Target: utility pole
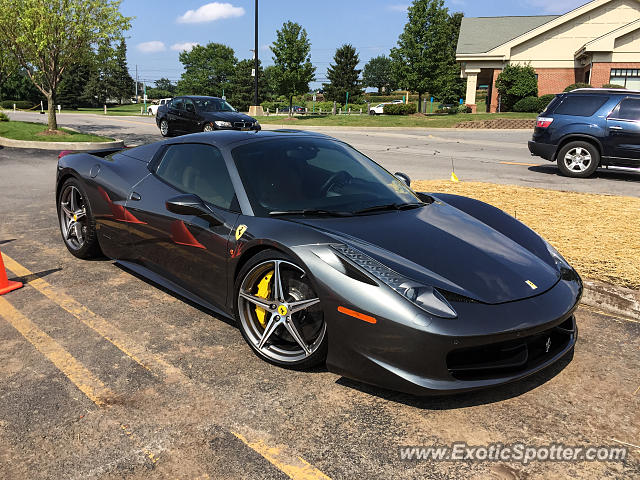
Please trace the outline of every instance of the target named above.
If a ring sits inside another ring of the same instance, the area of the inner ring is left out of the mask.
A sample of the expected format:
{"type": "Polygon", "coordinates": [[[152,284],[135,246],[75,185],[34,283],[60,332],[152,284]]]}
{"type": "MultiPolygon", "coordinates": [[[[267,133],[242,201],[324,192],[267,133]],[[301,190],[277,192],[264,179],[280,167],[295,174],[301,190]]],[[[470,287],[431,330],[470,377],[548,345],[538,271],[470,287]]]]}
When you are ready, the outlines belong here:
{"type": "Polygon", "coordinates": [[[254,82],[254,105],[250,107],[249,114],[255,116],[262,116],[264,113],[262,108],[259,104],[259,59],[258,50],[259,46],[258,31],[258,0],[255,0],[255,39],[254,62],[255,73],[254,82]]]}
{"type": "Polygon", "coordinates": [[[137,63],[135,67],[136,69],[136,73],[135,90],[135,94],[136,104],[138,101],[138,68],[137,63]]]}

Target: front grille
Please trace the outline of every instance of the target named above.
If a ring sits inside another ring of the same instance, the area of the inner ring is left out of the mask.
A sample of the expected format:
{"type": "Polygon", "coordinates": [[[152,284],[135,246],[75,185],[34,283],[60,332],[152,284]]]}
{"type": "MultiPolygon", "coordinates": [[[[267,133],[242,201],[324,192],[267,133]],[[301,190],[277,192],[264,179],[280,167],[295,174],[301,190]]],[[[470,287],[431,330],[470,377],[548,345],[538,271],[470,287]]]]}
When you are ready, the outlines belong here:
{"type": "Polygon", "coordinates": [[[253,122],[234,122],[234,124],[233,124],[235,128],[249,128],[253,126],[253,122]]]}
{"type": "Polygon", "coordinates": [[[520,373],[531,369],[564,350],[571,341],[575,333],[575,319],[571,317],[561,324],[546,331],[531,336],[503,342],[451,351],[447,356],[447,366],[450,373],[453,377],[462,380],[480,380],[496,378],[520,373]]]}

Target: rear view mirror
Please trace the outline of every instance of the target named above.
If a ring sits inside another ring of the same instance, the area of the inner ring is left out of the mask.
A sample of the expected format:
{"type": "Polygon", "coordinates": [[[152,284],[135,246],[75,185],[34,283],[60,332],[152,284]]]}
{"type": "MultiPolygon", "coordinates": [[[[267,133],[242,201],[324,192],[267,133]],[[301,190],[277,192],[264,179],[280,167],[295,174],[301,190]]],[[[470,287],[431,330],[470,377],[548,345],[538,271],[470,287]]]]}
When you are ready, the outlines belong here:
{"type": "Polygon", "coordinates": [[[411,186],[411,181],[410,177],[406,174],[401,172],[397,172],[393,175],[403,182],[409,187],[411,186]]]}

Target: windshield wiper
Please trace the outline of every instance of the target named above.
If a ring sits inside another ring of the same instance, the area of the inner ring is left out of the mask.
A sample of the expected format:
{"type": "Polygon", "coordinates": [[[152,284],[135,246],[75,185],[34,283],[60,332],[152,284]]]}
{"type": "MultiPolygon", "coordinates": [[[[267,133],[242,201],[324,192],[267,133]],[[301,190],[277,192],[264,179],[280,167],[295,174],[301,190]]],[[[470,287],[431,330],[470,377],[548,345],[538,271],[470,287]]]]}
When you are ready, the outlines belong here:
{"type": "Polygon", "coordinates": [[[413,203],[395,203],[375,206],[353,212],[355,215],[380,211],[399,210],[406,210],[410,209],[417,208],[427,205],[426,203],[422,202],[415,202],[413,203]]]}
{"type": "Polygon", "coordinates": [[[300,210],[278,211],[273,211],[268,214],[271,216],[302,215],[305,216],[330,216],[341,217],[350,216],[354,215],[350,212],[338,211],[327,210],[321,209],[302,209],[300,210]]]}

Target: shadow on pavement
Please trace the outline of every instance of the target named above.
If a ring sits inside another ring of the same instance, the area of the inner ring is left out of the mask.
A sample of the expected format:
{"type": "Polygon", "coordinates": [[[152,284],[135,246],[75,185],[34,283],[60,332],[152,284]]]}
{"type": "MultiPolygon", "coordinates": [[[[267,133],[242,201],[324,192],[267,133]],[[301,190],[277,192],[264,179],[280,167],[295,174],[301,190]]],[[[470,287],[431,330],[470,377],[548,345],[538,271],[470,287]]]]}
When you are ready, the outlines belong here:
{"type": "MultiPolygon", "coordinates": [[[[613,167],[609,169],[601,168],[600,167],[590,179],[599,179],[618,181],[624,181],[631,182],[640,180],[640,169],[620,169],[613,167]]],[[[555,164],[551,163],[549,165],[533,166],[528,168],[528,170],[533,172],[561,176],[559,170],[555,164]]],[[[583,179],[588,181],[589,179],[583,179]]]]}

